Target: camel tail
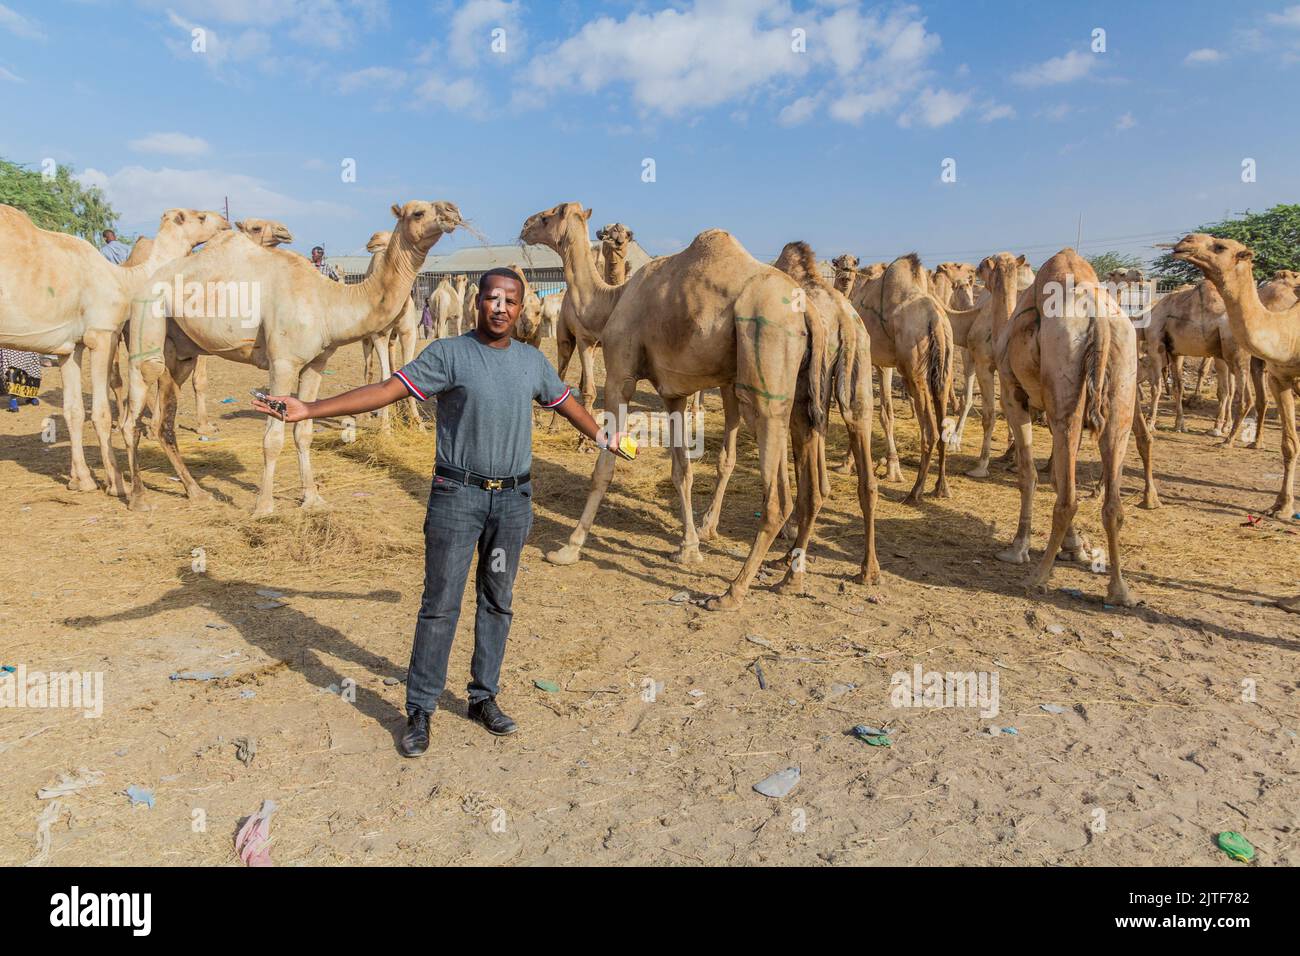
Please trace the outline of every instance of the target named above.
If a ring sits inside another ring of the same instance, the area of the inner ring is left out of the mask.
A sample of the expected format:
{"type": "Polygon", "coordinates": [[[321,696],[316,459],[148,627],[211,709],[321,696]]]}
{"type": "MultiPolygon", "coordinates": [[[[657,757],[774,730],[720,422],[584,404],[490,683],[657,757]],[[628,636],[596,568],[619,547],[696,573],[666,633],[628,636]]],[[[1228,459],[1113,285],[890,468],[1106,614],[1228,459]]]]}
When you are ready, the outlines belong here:
{"type": "Polygon", "coordinates": [[[1106,317],[1097,315],[1098,309],[1091,309],[1090,322],[1084,356],[1084,420],[1087,427],[1096,435],[1104,429],[1106,422],[1106,415],[1102,397],[1104,389],[1107,363],[1110,347],[1110,327],[1106,317]]]}
{"type": "Polygon", "coordinates": [[[929,339],[930,344],[927,366],[927,384],[937,423],[941,425],[943,417],[948,413],[949,395],[951,388],[954,354],[954,347],[948,326],[940,315],[931,319],[929,339]]]}
{"type": "Polygon", "coordinates": [[[828,385],[826,364],[827,356],[827,339],[825,327],[811,302],[808,302],[803,313],[805,327],[809,341],[809,349],[805,356],[807,380],[808,419],[814,430],[822,430],[826,423],[828,385]]]}

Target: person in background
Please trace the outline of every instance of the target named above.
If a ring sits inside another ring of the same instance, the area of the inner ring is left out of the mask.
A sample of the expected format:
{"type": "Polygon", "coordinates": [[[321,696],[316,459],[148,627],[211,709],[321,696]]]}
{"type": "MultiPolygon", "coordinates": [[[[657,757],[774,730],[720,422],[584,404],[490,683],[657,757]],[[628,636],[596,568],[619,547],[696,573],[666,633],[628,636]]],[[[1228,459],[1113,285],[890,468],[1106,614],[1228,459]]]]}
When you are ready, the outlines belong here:
{"type": "Polygon", "coordinates": [[[109,261],[115,264],[121,264],[130,256],[130,248],[118,241],[115,231],[111,229],[105,229],[102,233],[104,244],[101,248],[101,254],[109,261]]]}
{"type": "Polygon", "coordinates": [[[315,246],[311,252],[311,263],[321,274],[335,281],[340,281],[340,277],[338,271],[331,265],[326,262],[324,258],[325,252],[323,246],[315,246]]]}
{"type": "Polygon", "coordinates": [[[6,349],[0,349],[0,396],[6,397],[6,411],[14,413],[18,412],[20,405],[25,402],[32,405],[39,405],[38,395],[42,374],[41,355],[31,352],[6,349]]]}

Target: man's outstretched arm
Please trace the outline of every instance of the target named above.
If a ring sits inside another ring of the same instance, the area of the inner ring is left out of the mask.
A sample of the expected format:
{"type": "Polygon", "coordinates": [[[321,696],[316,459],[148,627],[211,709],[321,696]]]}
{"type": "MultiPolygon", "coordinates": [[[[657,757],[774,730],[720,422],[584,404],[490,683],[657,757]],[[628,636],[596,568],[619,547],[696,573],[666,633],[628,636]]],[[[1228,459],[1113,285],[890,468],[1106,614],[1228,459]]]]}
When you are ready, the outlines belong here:
{"type": "Polygon", "coordinates": [[[269,396],[270,400],[284,403],[285,411],[282,416],[261,400],[255,399],[252,404],[256,410],[288,422],[294,422],[310,419],[354,415],[378,409],[407,397],[410,393],[398,377],[391,377],[385,381],[364,386],[330,397],[307,403],[290,396],[269,396]]]}
{"type": "Polygon", "coordinates": [[[570,392],[564,400],[553,409],[572,424],[584,436],[596,442],[599,447],[604,448],[626,459],[627,455],[619,449],[618,434],[605,435],[597,422],[580,401],[570,392]]]}

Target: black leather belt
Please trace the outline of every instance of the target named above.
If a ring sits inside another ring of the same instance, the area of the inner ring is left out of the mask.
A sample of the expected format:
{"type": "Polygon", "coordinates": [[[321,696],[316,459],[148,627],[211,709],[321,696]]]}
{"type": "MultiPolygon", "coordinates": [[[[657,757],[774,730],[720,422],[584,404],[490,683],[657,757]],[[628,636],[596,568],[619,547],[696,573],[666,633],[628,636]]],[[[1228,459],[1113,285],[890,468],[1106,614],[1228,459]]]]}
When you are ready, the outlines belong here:
{"type": "Polygon", "coordinates": [[[449,466],[438,464],[435,469],[435,475],[453,480],[463,484],[473,485],[488,490],[501,490],[512,489],[530,481],[530,473],[507,478],[492,478],[449,466]]]}

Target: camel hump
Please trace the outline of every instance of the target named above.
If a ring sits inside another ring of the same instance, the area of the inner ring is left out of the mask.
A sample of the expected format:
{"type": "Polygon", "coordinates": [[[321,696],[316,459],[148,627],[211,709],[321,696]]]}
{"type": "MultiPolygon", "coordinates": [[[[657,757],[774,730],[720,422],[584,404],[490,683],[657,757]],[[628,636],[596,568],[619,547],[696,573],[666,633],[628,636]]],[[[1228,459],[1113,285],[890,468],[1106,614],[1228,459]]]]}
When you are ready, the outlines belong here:
{"type": "Polygon", "coordinates": [[[827,288],[815,255],[808,242],[796,241],[787,244],[774,263],[775,267],[786,273],[804,288],[811,291],[827,288]]]}
{"type": "Polygon", "coordinates": [[[745,251],[737,239],[724,229],[709,229],[698,234],[687,250],[705,254],[716,254],[737,249],[745,251]]]}

